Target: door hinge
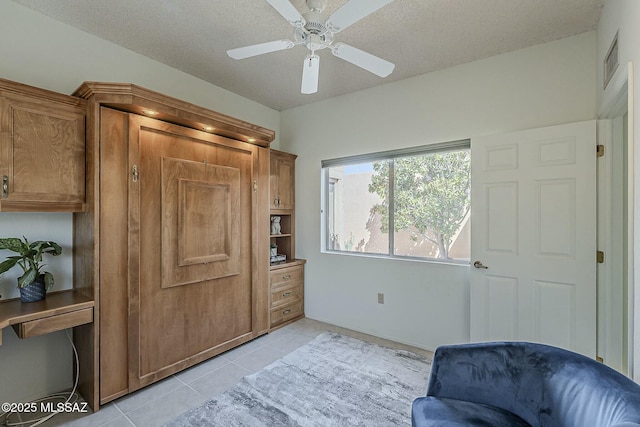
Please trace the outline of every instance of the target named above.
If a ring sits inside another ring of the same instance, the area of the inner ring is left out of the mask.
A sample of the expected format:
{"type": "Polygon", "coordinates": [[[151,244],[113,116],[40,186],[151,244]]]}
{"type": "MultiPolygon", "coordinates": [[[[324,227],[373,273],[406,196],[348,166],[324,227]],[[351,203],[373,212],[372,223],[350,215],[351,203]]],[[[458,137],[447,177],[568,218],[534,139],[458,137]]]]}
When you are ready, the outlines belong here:
{"type": "Polygon", "coordinates": [[[8,198],[9,188],[8,181],[8,177],[7,175],[3,175],[2,178],[2,198],[8,198]]]}
{"type": "Polygon", "coordinates": [[[597,152],[597,157],[603,157],[605,153],[605,147],[606,146],[598,144],[597,147],[596,154],[597,152]]]}
{"type": "Polygon", "coordinates": [[[257,180],[254,180],[253,185],[253,191],[256,192],[257,192],[258,189],[257,180]]]}
{"type": "Polygon", "coordinates": [[[603,251],[597,251],[596,254],[596,259],[597,263],[604,263],[604,261],[605,255],[603,251]]]}
{"type": "Polygon", "coordinates": [[[135,163],[132,167],[131,172],[132,176],[132,180],[134,183],[138,181],[139,177],[138,167],[135,163]]]}

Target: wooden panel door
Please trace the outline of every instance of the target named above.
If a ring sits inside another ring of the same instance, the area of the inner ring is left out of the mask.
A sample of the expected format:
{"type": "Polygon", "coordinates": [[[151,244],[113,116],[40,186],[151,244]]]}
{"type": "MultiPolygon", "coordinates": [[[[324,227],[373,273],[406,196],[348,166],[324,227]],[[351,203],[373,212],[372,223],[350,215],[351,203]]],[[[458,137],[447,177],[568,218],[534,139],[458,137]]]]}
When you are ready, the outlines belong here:
{"type": "Polygon", "coordinates": [[[252,338],[255,288],[252,281],[253,233],[255,212],[254,171],[257,166],[257,147],[138,116],[131,116],[129,127],[129,157],[132,176],[129,187],[129,392],[139,388],[252,338]]]}
{"type": "Polygon", "coordinates": [[[472,139],[472,235],[471,302],[471,341],[506,340],[519,340],[540,342],[565,348],[594,357],[596,346],[596,305],[595,134],[595,121],[582,122],[472,139]]]}

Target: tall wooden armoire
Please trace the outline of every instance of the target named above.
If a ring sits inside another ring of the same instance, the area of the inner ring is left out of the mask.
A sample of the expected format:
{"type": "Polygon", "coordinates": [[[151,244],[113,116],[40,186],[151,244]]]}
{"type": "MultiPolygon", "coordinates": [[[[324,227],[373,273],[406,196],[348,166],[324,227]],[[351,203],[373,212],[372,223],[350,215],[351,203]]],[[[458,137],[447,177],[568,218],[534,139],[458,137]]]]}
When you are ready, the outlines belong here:
{"type": "Polygon", "coordinates": [[[95,405],[103,404],[263,334],[269,330],[269,305],[268,230],[269,159],[268,146],[275,136],[272,131],[132,85],[85,83],[75,94],[89,101],[87,148],[87,212],[75,215],[75,281],[92,287],[96,304],[94,330],[76,338],[84,343],[82,366],[92,361],[93,377],[87,375],[81,391],[95,405]]]}

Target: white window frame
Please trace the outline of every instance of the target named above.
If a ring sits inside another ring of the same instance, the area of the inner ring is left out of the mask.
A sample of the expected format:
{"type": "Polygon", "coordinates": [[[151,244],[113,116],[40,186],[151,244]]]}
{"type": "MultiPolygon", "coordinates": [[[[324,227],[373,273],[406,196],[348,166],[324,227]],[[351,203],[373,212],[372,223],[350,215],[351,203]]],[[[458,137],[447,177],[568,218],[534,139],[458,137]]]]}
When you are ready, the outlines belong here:
{"type": "MultiPolygon", "coordinates": [[[[351,165],[379,161],[387,161],[404,157],[417,156],[449,151],[470,150],[471,146],[470,139],[452,141],[400,149],[325,160],[321,160],[321,253],[391,259],[410,260],[425,262],[470,265],[468,260],[445,259],[399,255],[394,254],[394,236],[393,227],[390,228],[388,252],[386,254],[336,250],[330,248],[329,223],[329,215],[330,179],[328,171],[330,167],[351,165]]],[[[393,204],[389,208],[390,225],[395,224],[393,204]]],[[[389,180],[393,183],[393,161],[389,170],[390,175],[389,180]]],[[[393,185],[389,190],[389,199],[393,202],[393,185]]]]}

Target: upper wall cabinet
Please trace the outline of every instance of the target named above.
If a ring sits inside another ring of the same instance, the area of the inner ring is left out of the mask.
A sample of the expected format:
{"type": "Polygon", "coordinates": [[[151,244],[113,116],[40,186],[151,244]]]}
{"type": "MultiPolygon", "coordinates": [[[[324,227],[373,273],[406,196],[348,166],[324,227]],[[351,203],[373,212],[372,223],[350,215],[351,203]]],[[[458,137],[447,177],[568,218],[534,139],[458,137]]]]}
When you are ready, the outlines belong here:
{"type": "Polygon", "coordinates": [[[270,155],[270,197],[271,195],[270,206],[271,210],[292,210],[294,207],[294,179],[295,181],[294,170],[295,160],[297,156],[275,150],[271,150],[270,155]]]}
{"type": "Polygon", "coordinates": [[[60,94],[0,79],[0,211],[65,212],[78,212],[83,210],[85,205],[85,128],[86,100],[60,94]]]}

